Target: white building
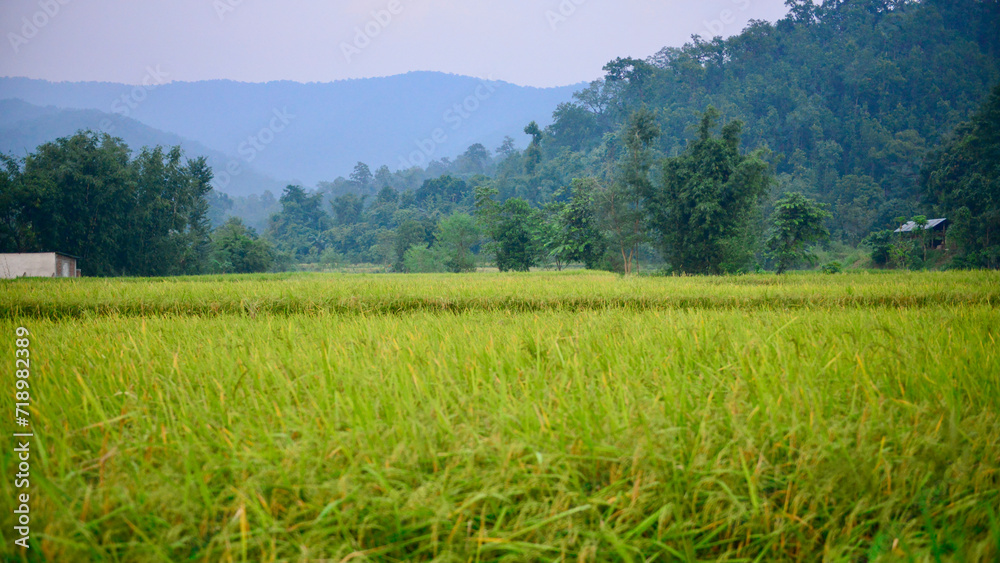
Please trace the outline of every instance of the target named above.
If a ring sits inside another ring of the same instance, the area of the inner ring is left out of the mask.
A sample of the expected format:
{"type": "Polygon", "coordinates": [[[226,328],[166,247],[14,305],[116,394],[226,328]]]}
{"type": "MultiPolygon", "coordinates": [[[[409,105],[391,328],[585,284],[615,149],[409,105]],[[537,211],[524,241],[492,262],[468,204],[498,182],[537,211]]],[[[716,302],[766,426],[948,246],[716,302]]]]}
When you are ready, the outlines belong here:
{"type": "Polygon", "coordinates": [[[9,279],[21,277],[81,277],[81,272],[77,267],[77,257],[61,253],[53,252],[49,253],[0,254],[0,279],[9,279]]]}

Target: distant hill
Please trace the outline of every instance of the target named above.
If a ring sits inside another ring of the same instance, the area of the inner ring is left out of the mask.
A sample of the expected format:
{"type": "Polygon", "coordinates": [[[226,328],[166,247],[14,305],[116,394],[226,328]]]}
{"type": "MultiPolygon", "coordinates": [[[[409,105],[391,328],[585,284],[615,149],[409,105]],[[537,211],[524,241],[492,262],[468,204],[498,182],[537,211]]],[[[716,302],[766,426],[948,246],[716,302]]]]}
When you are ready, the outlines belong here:
{"type": "MultiPolygon", "coordinates": [[[[201,143],[153,128],[132,119],[95,110],[67,110],[51,106],[41,107],[16,99],[0,100],[0,152],[20,157],[32,152],[41,144],[63,137],[69,136],[82,129],[106,132],[122,139],[135,151],[145,146],[181,146],[188,157],[206,156],[214,171],[224,171],[229,162],[236,161],[238,157],[207,148],[201,143]]],[[[278,194],[285,184],[263,174],[244,164],[237,176],[232,176],[223,191],[235,195],[258,193],[268,190],[278,194]]]]}
{"type": "Polygon", "coordinates": [[[256,84],[227,81],[176,82],[148,88],[108,83],[57,83],[21,78],[0,78],[0,98],[18,98],[36,105],[95,110],[132,118],[156,129],[173,133],[226,155],[238,155],[266,175],[310,185],[348,175],[358,160],[374,169],[384,164],[395,170],[462,153],[475,142],[494,150],[508,134],[521,146],[527,144],[523,129],[532,119],[547,126],[558,103],[569,101],[581,85],[545,89],[516,86],[508,83],[433,72],[414,72],[399,76],[320,83],[269,82],[256,84]]]}

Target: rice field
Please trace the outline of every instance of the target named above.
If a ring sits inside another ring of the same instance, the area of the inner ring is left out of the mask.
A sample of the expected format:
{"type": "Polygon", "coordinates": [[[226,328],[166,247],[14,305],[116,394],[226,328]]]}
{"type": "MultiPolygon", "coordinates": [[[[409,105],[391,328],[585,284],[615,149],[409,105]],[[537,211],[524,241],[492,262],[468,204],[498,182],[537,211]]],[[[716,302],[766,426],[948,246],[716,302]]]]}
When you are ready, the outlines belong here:
{"type": "MultiPolygon", "coordinates": [[[[13,280],[0,284],[0,346],[12,373],[17,326],[31,332],[31,550],[13,545],[16,454],[6,446],[0,459],[1,559],[9,561],[333,561],[631,561],[968,561],[1000,561],[1000,274],[993,272],[855,273],[840,275],[631,278],[593,272],[416,276],[311,274],[135,280],[13,280]]],[[[13,419],[14,376],[8,376],[5,409],[13,419]]]]}

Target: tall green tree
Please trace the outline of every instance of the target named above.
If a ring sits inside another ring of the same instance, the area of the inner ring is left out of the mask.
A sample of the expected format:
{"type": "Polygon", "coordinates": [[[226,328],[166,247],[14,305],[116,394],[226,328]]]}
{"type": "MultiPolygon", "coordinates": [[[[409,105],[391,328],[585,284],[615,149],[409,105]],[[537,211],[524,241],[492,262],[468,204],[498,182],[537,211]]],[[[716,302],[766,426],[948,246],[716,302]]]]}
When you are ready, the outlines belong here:
{"type": "Polygon", "coordinates": [[[446,207],[450,208],[464,202],[473,194],[466,181],[447,175],[437,178],[425,180],[415,194],[417,205],[439,208],[446,207]]]}
{"type": "Polygon", "coordinates": [[[130,150],[122,141],[105,134],[84,132],[39,146],[34,153],[26,157],[23,172],[24,192],[28,197],[22,217],[35,236],[35,247],[30,251],[59,251],[81,257],[80,265],[89,275],[102,276],[123,275],[129,273],[126,266],[127,253],[123,251],[127,243],[130,224],[127,217],[134,212],[137,181],[135,167],[130,164],[130,150]]]}
{"type": "Polygon", "coordinates": [[[27,252],[36,247],[36,242],[34,230],[26,215],[27,207],[30,201],[22,177],[22,162],[7,155],[0,154],[0,248],[5,252],[18,253],[27,252]]]}
{"type": "Polygon", "coordinates": [[[497,267],[502,271],[527,271],[537,264],[542,242],[538,234],[539,212],[531,207],[529,203],[521,198],[511,198],[499,204],[492,199],[497,193],[496,187],[482,186],[476,189],[476,214],[489,240],[486,245],[487,251],[494,255],[497,267]]]}
{"type": "Polygon", "coordinates": [[[624,112],[631,108],[640,107],[645,103],[651,80],[656,73],[656,68],[648,62],[630,57],[623,58],[619,57],[604,66],[605,76],[605,82],[615,90],[619,108],[624,112]]]}
{"type": "Polygon", "coordinates": [[[543,154],[541,148],[541,143],[543,135],[542,131],[537,122],[533,121],[525,127],[524,132],[532,137],[532,139],[524,154],[525,162],[525,171],[530,176],[536,172],[538,165],[542,162],[543,154]]]}
{"type": "Polygon", "coordinates": [[[491,235],[495,243],[495,254],[497,267],[502,271],[528,271],[531,267],[536,265],[539,252],[539,243],[537,235],[537,213],[526,200],[519,198],[511,198],[499,206],[499,216],[496,222],[496,229],[491,235]]]}
{"type": "Polygon", "coordinates": [[[592,178],[574,179],[571,186],[571,198],[559,213],[557,225],[560,245],[566,250],[566,261],[581,261],[589,270],[599,268],[607,247],[607,242],[601,232],[594,199],[597,188],[596,180],[592,178]]]}
{"type": "Polygon", "coordinates": [[[365,194],[371,190],[375,179],[372,174],[368,165],[362,162],[358,162],[355,166],[350,176],[349,180],[354,186],[358,193],[365,194]]]}
{"type": "Polygon", "coordinates": [[[659,243],[664,255],[676,271],[715,274],[748,268],[756,250],[754,221],[759,215],[761,200],[768,192],[774,180],[770,167],[764,160],[762,150],[746,156],[739,151],[742,128],[741,121],[731,121],[722,127],[720,137],[712,136],[719,122],[719,112],[712,106],[702,116],[697,137],[680,156],[665,159],[663,163],[662,186],[652,191],[647,199],[647,208],[650,224],[660,234],[659,243]]]}
{"type": "Polygon", "coordinates": [[[369,211],[369,221],[373,224],[375,228],[393,229],[397,224],[395,217],[400,205],[400,195],[397,190],[389,186],[384,186],[378,193],[369,211]]]}
{"type": "Polygon", "coordinates": [[[180,149],[145,148],[132,159],[132,152],[121,139],[88,131],[41,145],[21,162],[6,157],[0,181],[0,200],[4,202],[0,235],[2,250],[10,252],[62,252],[79,256],[81,268],[89,275],[103,276],[124,275],[150,276],[200,273],[206,267],[209,250],[208,197],[212,173],[203,158],[186,159],[180,149]]]}
{"type": "Polygon", "coordinates": [[[274,263],[274,255],[269,243],[259,238],[254,230],[244,225],[241,219],[232,216],[221,226],[212,233],[213,252],[212,263],[212,269],[221,273],[255,273],[268,271],[274,263]]]}
{"type": "Polygon", "coordinates": [[[581,262],[589,269],[597,269],[601,264],[607,248],[607,242],[602,232],[595,197],[600,188],[598,181],[593,177],[573,179],[569,191],[570,195],[569,200],[563,203],[555,202],[548,205],[549,214],[543,229],[543,245],[558,266],[573,262],[581,262]]]}
{"type": "Polygon", "coordinates": [[[272,242],[278,251],[286,253],[294,259],[303,262],[316,262],[328,244],[326,232],[332,227],[330,217],[323,209],[323,199],[321,193],[310,193],[300,186],[288,185],[280,199],[281,211],[271,217],[265,237],[272,242]]]}
{"type": "Polygon", "coordinates": [[[458,212],[442,219],[437,226],[435,247],[440,251],[444,259],[445,266],[451,271],[456,273],[476,271],[476,264],[473,249],[479,242],[480,236],[480,231],[473,217],[465,213],[458,212]]]}
{"type": "Polygon", "coordinates": [[[772,218],[772,232],[767,241],[767,247],[776,262],[777,273],[781,274],[803,261],[813,262],[815,258],[809,246],[830,236],[829,230],[824,226],[824,221],[832,217],[830,213],[824,210],[822,205],[798,192],[786,194],[776,202],[774,214],[772,218]]]}
{"type": "Polygon", "coordinates": [[[586,148],[593,144],[597,124],[594,114],[581,105],[573,103],[560,103],[553,113],[553,123],[547,130],[552,140],[552,145],[555,149],[566,148],[572,151],[577,151],[586,148]]]}
{"type": "Polygon", "coordinates": [[[653,112],[644,107],[631,115],[624,133],[625,156],[621,163],[607,199],[605,208],[609,216],[610,237],[622,256],[625,274],[629,274],[638,269],[638,255],[640,246],[648,242],[644,205],[645,200],[653,195],[654,189],[650,176],[653,159],[651,145],[661,133],[653,112]]]}
{"type": "Polygon", "coordinates": [[[133,205],[128,216],[130,235],[123,244],[125,269],[132,274],[149,276],[158,275],[196,274],[203,272],[208,260],[211,230],[208,218],[208,204],[207,197],[211,190],[212,173],[204,159],[196,159],[185,163],[179,146],[166,151],[158,147],[152,149],[144,148],[133,162],[137,177],[133,205]]]}
{"type": "Polygon", "coordinates": [[[463,173],[472,174],[484,174],[488,173],[491,166],[491,156],[489,151],[485,146],[480,143],[473,143],[463,154],[459,156],[456,166],[460,168],[463,173]]]}
{"type": "Polygon", "coordinates": [[[366,196],[353,193],[348,193],[337,197],[330,203],[334,213],[333,218],[336,224],[340,226],[350,226],[362,221],[365,204],[366,196]]]}
{"type": "Polygon", "coordinates": [[[396,261],[393,266],[394,271],[399,272],[407,272],[404,260],[406,254],[412,247],[423,244],[426,248],[428,244],[427,237],[427,231],[424,225],[418,221],[413,219],[409,219],[401,223],[395,233],[395,245],[396,261]]]}

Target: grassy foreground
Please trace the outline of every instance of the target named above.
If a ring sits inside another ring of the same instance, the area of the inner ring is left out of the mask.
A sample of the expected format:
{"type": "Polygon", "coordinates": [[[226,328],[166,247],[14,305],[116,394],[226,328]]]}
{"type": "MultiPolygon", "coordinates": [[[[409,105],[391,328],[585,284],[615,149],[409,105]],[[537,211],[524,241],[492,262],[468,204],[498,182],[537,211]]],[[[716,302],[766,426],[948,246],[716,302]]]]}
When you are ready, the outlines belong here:
{"type": "Polygon", "coordinates": [[[623,278],[597,273],[446,276],[309,275],[161,280],[17,280],[0,286],[0,351],[12,372],[15,326],[32,331],[33,547],[27,555],[12,544],[15,455],[6,446],[0,459],[1,559],[44,561],[1000,561],[1000,274],[956,273],[751,276],[732,278],[623,278]]]}

